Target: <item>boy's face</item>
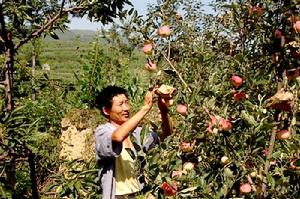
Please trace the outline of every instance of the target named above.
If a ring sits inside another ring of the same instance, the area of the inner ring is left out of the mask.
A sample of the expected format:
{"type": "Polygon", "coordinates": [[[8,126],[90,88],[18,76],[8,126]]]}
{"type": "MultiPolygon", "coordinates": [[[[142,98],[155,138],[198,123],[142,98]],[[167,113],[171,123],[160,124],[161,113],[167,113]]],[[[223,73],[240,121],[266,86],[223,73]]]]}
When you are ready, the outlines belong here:
{"type": "Polygon", "coordinates": [[[115,96],[114,96],[112,100],[112,105],[111,109],[107,109],[106,112],[108,114],[110,121],[112,121],[120,125],[127,121],[129,118],[129,114],[130,106],[128,98],[124,94],[120,94],[115,96]]]}

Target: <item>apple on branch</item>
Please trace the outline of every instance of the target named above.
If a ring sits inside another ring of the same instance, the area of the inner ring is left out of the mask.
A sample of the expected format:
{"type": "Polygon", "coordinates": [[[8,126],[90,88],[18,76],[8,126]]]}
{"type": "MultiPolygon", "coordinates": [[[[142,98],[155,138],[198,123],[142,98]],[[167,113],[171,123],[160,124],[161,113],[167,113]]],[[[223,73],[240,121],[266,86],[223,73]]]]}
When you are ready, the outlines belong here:
{"type": "Polygon", "coordinates": [[[164,25],[160,27],[157,32],[159,36],[163,37],[167,37],[170,36],[171,32],[171,30],[169,26],[165,25],[164,25]]]}

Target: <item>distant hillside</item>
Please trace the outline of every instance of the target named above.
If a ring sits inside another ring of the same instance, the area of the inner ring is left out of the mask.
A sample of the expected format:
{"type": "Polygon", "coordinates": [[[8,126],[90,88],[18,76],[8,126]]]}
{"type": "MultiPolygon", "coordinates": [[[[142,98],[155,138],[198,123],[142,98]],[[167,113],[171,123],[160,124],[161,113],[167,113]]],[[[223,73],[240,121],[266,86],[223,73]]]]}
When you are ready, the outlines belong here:
{"type": "MultiPolygon", "coordinates": [[[[61,80],[65,82],[69,82],[76,83],[75,73],[78,77],[84,72],[83,68],[85,65],[85,59],[92,47],[91,43],[98,33],[97,31],[87,30],[67,30],[63,32],[61,31],[55,31],[59,39],[55,39],[47,35],[44,39],[42,36],[40,43],[41,48],[38,54],[36,63],[37,65],[37,71],[43,72],[43,65],[47,65],[50,69],[48,75],[50,79],[61,80]]],[[[24,60],[24,64],[30,63],[31,59],[31,44],[29,43],[26,45],[24,45],[18,55],[18,60],[24,60]]],[[[105,41],[104,39],[99,41],[102,43],[103,41],[103,49],[106,49],[105,41]]]]}
{"type": "MultiPolygon", "coordinates": [[[[72,41],[77,40],[81,42],[89,42],[94,38],[97,33],[96,31],[88,30],[67,30],[63,32],[61,31],[56,31],[56,33],[61,41],[72,41]]],[[[45,41],[53,40],[54,39],[49,36],[46,36],[45,39],[45,41]]]]}

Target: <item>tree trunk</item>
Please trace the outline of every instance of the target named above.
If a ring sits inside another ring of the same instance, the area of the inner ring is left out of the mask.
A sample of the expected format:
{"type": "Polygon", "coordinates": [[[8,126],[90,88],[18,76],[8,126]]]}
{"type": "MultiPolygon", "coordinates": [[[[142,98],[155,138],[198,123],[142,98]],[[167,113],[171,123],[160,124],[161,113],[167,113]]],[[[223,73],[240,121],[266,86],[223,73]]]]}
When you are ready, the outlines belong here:
{"type": "MultiPolygon", "coordinates": [[[[12,86],[13,78],[13,45],[10,45],[10,47],[6,49],[5,56],[5,67],[6,65],[5,72],[5,82],[4,80],[5,86],[5,95],[6,107],[6,111],[5,109],[6,114],[10,114],[14,107],[12,91],[13,91],[13,84],[12,86]]],[[[16,163],[14,157],[6,167],[6,172],[8,183],[8,185],[11,190],[13,198],[17,198],[15,191],[16,185],[16,180],[15,171],[16,163]]]]}
{"type": "Polygon", "coordinates": [[[12,196],[13,199],[17,199],[15,188],[16,188],[16,163],[15,158],[12,158],[5,166],[5,171],[7,179],[8,184],[7,185],[9,188],[11,192],[12,196]]]}
{"type": "Polygon", "coordinates": [[[13,56],[14,56],[13,50],[13,46],[12,42],[10,41],[11,44],[6,45],[9,47],[6,49],[5,56],[5,93],[6,107],[6,111],[7,113],[13,110],[14,106],[13,99],[13,68],[14,60],[13,56]]]}
{"type": "Polygon", "coordinates": [[[39,199],[39,195],[38,190],[36,178],[36,172],[34,159],[35,155],[34,153],[31,153],[28,158],[28,159],[30,170],[31,185],[32,191],[32,198],[35,199],[39,199]]]}
{"type": "Polygon", "coordinates": [[[35,100],[35,96],[36,98],[35,93],[36,93],[35,86],[35,75],[36,59],[36,54],[34,45],[33,44],[32,55],[32,100],[35,100]]]}

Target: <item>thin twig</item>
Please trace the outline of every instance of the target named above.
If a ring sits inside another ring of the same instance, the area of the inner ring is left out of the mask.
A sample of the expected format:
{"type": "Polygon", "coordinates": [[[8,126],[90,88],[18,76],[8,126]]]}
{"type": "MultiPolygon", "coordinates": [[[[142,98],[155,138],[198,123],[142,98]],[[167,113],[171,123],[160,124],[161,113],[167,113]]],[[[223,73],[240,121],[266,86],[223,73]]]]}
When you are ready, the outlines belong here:
{"type": "Polygon", "coordinates": [[[46,195],[56,195],[58,193],[56,192],[41,192],[41,194],[46,195]]]}
{"type": "Polygon", "coordinates": [[[170,59],[170,36],[168,39],[168,59],[170,59]]]}
{"type": "Polygon", "coordinates": [[[191,92],[192,92],[190,88],[189,87],[180,74],[176,69],[174,66],[166,56],[163,52],[162,54],[166,60],[176,73],[177,74],[179,78],[186,87],[190,93],[191,92]]]}
{"type": "Polygon", "coordinates": [[[270,161],[268,160],[271,158],[273,151],[275,142],[276,134],[276,127],[274,127],[272,131],[270,142],[270,144],[268,150],[268,154],[266,160],[264,171],[264,176],[262,186],[262,191],[263,197],[265,197],[266,191],[266,176],[269,170],[270,161]]]}

